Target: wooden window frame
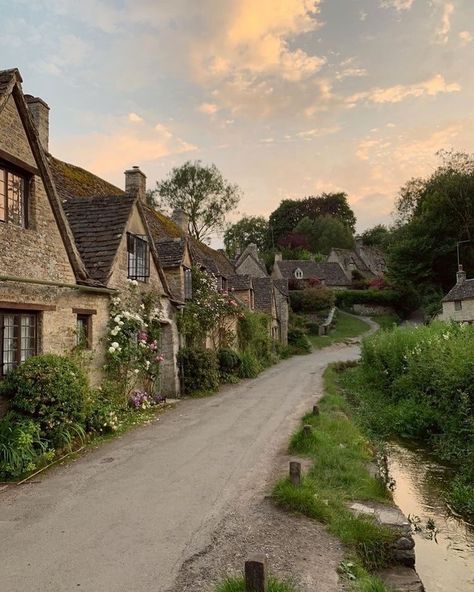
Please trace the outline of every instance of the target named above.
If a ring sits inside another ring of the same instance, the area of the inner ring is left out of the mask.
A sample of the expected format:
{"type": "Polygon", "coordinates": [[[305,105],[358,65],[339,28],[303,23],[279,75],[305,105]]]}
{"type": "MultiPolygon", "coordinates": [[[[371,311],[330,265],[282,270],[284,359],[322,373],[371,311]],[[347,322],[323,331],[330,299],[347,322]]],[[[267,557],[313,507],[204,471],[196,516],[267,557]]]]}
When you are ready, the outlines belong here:
{"type": "Polygon", "coordinates": [[[146,283],[150,276],[150,249],[148,241],[145,235],[139,235],[127,232],[127,259],[128,279],[134,280],[146,283]],[[137,257],[137,246],[140,246],[145,249],[145,255],[143,261],[143,273],[138,273],[140,269],[138,262],[142,260],[137,257]]]}
{"type": "Polygon", "coordinates": [[[29,228],[29,207],[31,188],[32,174],[24,169],[9,162],[3,159],[0,159],[0,177],[3,176],[4,190],[5,194],[0,199],[3,199],[4,215],[4,220],[0,219],[0,222],[6,224],[11,224],[19,228],[29,228]],[[23,194],[21,198],[22,204],[22,218],[20,222],[17,222],[9,219],[8,181],[8,175],[10,174],[15,175],[21,178],[23,182],[23,194]]]}
{"type": "Polygon", "coordinates": [[[93,321],[92,323],[93,314],[86,312],[80,312],[76,314],[76,333],[78,326],[79,320],[81,319],[86,322],[84,323],[86,328],[85,343],[81,344],[78,340],[79,340],[79,335],[77,332],[76,340],[76,346],[80,349],[91,350],[93,345],[93,321]]]}
{"type": "Polygon", "coordinates": [[[9,316],[18,317],[19,322],[14,323],[14,337],[17,345],[15,353],[14,367],[18,366],[22,363],[21,356],[22,351],[21,334],[21,317],[26,316],[34,318],[34,328],[35,332],[33,341],[34,345],[33,352],[30,358],[38,354],[40,338],[39,337],[40,319],[38,311],[30,310],[6,309],[0,308],[0,380],[4,379],[6,375],[4,372],[4,363],[3,359],[4,353],[4,316],[9,315],[9,316]]]}

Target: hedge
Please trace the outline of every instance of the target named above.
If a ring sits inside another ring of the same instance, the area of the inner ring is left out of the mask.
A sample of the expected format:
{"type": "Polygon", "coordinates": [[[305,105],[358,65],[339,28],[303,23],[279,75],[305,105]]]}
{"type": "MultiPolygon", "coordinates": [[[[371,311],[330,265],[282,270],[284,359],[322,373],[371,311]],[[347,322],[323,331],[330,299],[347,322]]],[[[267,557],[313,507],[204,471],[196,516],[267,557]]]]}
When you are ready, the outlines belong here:
{"type": "Polygon", "coordinates": [[[395,308],[399,307],[402,297],[402,296],[397,290],[381,290],[370,289],[366,290],[341,290],[336,293],[336,306],[343,309],[349,309],[355,304],[362,304],[386,306],[391,306],[395,308]]]}

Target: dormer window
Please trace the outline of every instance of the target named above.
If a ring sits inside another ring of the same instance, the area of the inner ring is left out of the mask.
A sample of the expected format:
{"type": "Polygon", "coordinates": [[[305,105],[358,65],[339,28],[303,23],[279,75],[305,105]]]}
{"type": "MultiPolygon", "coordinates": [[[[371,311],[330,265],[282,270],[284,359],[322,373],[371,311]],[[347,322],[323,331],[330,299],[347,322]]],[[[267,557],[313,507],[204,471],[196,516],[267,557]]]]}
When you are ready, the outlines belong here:
{"type": "Polygon", "coordinates": [[[303,279],[303,271],[299,268],[298,268],[294,271],[294,275],[296,279],[303,279]]]}
{"type": "Polygon", "coordinates": [[[15,224],[16,226],[26,227],[27,216],[26,215],[28,178],[17,170],[13,170],[0,163],[0,222],[15,224]]]}
{"type": "Polygon", "coordinates": [[[127,232],[128,269],[128,279],[146,282],[150,274],[149,246],[145,236],[131,234],[127,232]]]}

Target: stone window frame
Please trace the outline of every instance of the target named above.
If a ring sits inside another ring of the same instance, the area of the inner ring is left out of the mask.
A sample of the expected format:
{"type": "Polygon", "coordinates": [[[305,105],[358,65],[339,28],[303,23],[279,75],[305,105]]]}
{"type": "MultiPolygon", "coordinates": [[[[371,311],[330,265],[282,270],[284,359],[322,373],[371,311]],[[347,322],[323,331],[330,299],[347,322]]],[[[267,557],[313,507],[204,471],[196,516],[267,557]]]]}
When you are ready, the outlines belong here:
{"type": "Polygon", "coordinates": [[[299,268],[298,268],[294,270],[294,275],[296,279],[303,279],[304,275],[303,271],[299,268]]]}
{"type": "Polygon", "coordinates": [[[191,300],[193,295],[192,276],[192,271],[189,267],[184,267],[184,299],[187,300],[191,300]]]}
{"type": "Polygon", "coordinates": [[[30,215],[29,208],[32,191],[32,181],[33,177],[32,173],[4,159],[0,157],[0,202],[3,202],[3,206],[0,211],[4,210],[0,222],[13,225],[19,228],[29,228],[30,224],[30,215]],[[8,183],[10,174],[18,177],[22,182],[20,201],[21,203],[21,211],[18,219],[9,219],[9,212],[8,183]]]}
{"type": "Polygon", "coordinates": [[[454,310],[457,311],[461,311],[462,309],[462,300],[455,300],[454,303],[454,310]]]}
{"type": "Polygon", "coordinates": [[[5,365],[10,365],[12,370],[29,358],[39,354],[40,348],[41,320],[41,313],[33,309],[29,309],[21,310],[17,308],[10,309],[6,308],[0,308],[0,380],[4,379],[8,372],[4,369],[5,365]],[[32,339],[32,344],[27,347],[23,347],[23,337],[32,339]],[[23,335],[22,331],[27,328],[32,328],[34,335],[23,335]],[[13,324],[5,326],[5,317],[13,317],[13,324]],[[12,329],[12,337],[6,337],[5,332],[5,328],[12,329]],[[12,353],[14,358],[10,361],[5,358],[5,353],[12,353]],[[33,323],[24,327],[22,320],[28,319],[33,323]],[[12,342],[13,347],[5,348],[7,340],[12,342]]]}
{"type": "Polygon", "coordinates": [[[134,280],[146,283],[150,275],[150,249],[146,235],[139,235],[127,232],[127,249],[128,271],[128,279],[134,280]]]}

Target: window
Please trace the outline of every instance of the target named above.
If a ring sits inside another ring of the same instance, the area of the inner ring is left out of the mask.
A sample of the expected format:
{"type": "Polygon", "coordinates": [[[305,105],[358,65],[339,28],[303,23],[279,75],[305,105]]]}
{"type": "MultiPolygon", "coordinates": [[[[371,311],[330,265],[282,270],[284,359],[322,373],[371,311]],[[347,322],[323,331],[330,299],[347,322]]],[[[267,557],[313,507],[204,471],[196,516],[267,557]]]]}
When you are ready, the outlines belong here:
{"type": "Polygon", "coordinates": [[[88,314],[77,314],[76,340],[76,344],[78,348],[83,349],[92,349],[92,315],[88,314]]]}
{"type": "Polygon", "coordinates": [[[2,378],[22,362],[33,356],[37,353],[37,318],[36,314],[26,313],[19,313],[16,311],[0,311],[0,378],[2,378]]]}
{"type": "Polygon", "coordinates": [[[295,278],[298,279],[302,279],[303,277],[303,271],[301,269],[297,268],[294,273],[295,278]]]}
{"type": "Polygon", "coordinates": [[[127,233],[128,268],[128,278],[134,280],[145,282],[149,276],[149,246],[146,237],[127,233]]]}
{"type": "Polygon", "coordinates": [[[26,177],[5,167],[1,162],[0,164],[0,222],[12,223],[24,227],[26,226],[26,194],[28,183],[26,177]]]}
{"type": "Polygon", "coordinates": [[[184,296],[185,300],[191,300],[193,292],[192,287],[192,273],[191,269],[185,267],[184,272],[184,296]]]}
{"type": "Polygon", "coordinates": [[[458,300],[460,301],[454,301],[454,305],[455,311],[459,311],[462,310],[462,301],[458,300]]]}

